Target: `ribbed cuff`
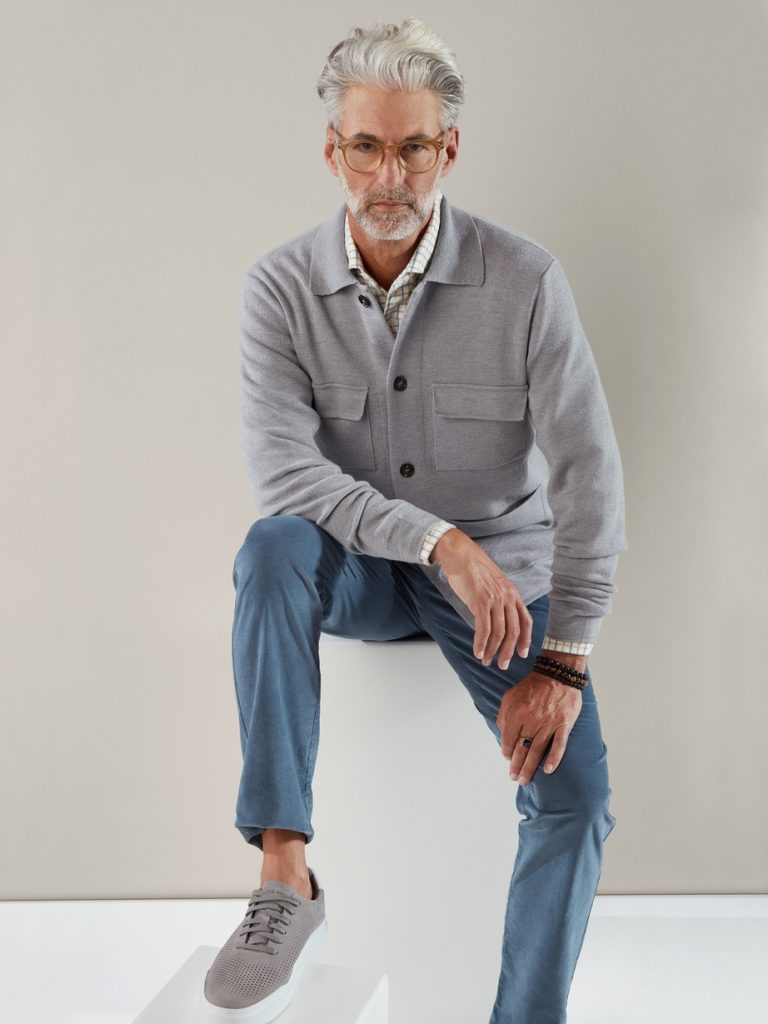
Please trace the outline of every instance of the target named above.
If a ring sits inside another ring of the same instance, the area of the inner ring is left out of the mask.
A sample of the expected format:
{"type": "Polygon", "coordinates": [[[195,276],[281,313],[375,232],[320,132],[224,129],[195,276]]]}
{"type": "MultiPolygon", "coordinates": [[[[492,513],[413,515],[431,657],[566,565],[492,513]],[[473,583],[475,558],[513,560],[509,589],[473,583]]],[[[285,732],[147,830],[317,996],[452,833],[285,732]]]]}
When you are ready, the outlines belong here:
{"type": "Polygon", "coordinates": [[[566,642],[572,644],[593,644],[597,639],[605,616],[591,616],[575,615],[564,602],[552,600],[549,609],[549,613],[545,633],[546,638],[553,638],[554,642],[566,642]]]}

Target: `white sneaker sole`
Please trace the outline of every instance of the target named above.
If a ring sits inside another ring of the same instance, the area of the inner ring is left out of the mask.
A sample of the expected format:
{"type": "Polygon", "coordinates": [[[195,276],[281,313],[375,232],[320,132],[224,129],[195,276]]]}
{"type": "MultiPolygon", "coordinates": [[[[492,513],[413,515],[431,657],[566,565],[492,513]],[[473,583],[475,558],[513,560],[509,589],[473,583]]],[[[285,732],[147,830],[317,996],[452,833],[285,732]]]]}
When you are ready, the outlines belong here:
{"type": "Polygon", "coordinates": [[[292,1001],[305,970],[312,960],[326,945],[328,934],[327,918],[326,917],[308,939],[295,963],[289,980],[282,986],[257,1003],[241,1008],[230,1008],[218,1006],[209,1002],[205,995],[204,980],[199,989],[199,1007],[203,1020],[214,1022],[238,1022],[238,1024],[270,1024],[292,1001]]]}

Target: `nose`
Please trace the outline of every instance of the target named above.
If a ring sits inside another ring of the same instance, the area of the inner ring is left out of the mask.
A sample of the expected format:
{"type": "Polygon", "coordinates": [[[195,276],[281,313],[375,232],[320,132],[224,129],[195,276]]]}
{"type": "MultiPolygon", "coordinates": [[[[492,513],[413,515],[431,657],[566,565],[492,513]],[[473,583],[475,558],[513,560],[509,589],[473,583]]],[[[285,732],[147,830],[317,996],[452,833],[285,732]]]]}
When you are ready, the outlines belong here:
{"type": "Polygon", "coordinates": [[[385,155],[383,162],[377,171],[376,180],[378,187],[383,190],[390,190],[403,185],[405,181],[406,172],[399,164],[395,150],[389,150],[385,155]]]}

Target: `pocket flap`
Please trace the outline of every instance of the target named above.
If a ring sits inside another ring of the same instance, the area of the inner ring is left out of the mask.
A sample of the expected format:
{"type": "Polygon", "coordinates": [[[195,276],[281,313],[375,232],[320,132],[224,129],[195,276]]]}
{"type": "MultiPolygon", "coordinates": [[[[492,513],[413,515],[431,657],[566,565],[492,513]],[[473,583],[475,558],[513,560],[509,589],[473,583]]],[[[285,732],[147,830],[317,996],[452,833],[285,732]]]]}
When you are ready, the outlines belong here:
{"type": "Polygon", "coordinates": [[[489,385],[456,383],[458,384],[441,383],[433,385],[435,412],[444,416],[494,420],[523,420],[525,413],[529,385],[489,385]]]}
{"type": "Polygon", "coordinates": [[[312,384],[316,409],[322,417],[326,416],[352,420],[360,420],[363,415],[368,389],[367,384],[358,386],[334,383],[312,384]]]}

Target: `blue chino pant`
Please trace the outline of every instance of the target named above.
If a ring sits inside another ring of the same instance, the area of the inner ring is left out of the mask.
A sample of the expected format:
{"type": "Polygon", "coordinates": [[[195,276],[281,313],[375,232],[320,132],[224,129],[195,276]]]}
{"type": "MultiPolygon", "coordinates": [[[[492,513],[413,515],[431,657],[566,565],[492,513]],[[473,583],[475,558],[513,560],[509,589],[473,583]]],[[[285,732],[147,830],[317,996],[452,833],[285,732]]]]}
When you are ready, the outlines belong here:
{"type": "MultiPolygon", "coordinates": [[[[499,743],[502,738],[496,719],[503,693],[530,673],[544,639],[549,603],[547,594],[527,605],[534,624],[528,658],[514,654],[507,670],[499,669],[496,656],[488,667],[473,655],[474,631],[416,564],[352,553],[320,527],[296,515],[264,517],[253,524],[235,558],[233,573],[236,596],[232,640],[232,655],[243,762],[234,823],[246,841],[263,850],[261,834],[268,827],[299,831],[312,841],[312,780],[318,749],[320,693],[319,633],[379,642],[428,633],[437,643],[499,743]]],[[[550,742],[530,782],[516,790],[519,842],[507,896],[499,984],[489,1024],[565,1024],[568,995],[600,877],[603,846],[617,819],[608,810],[611,792],[593,682],[588,670],[588,683],[582,692],[582,706],[560,763],[552,775],[542,772],[550,742]]]]}

